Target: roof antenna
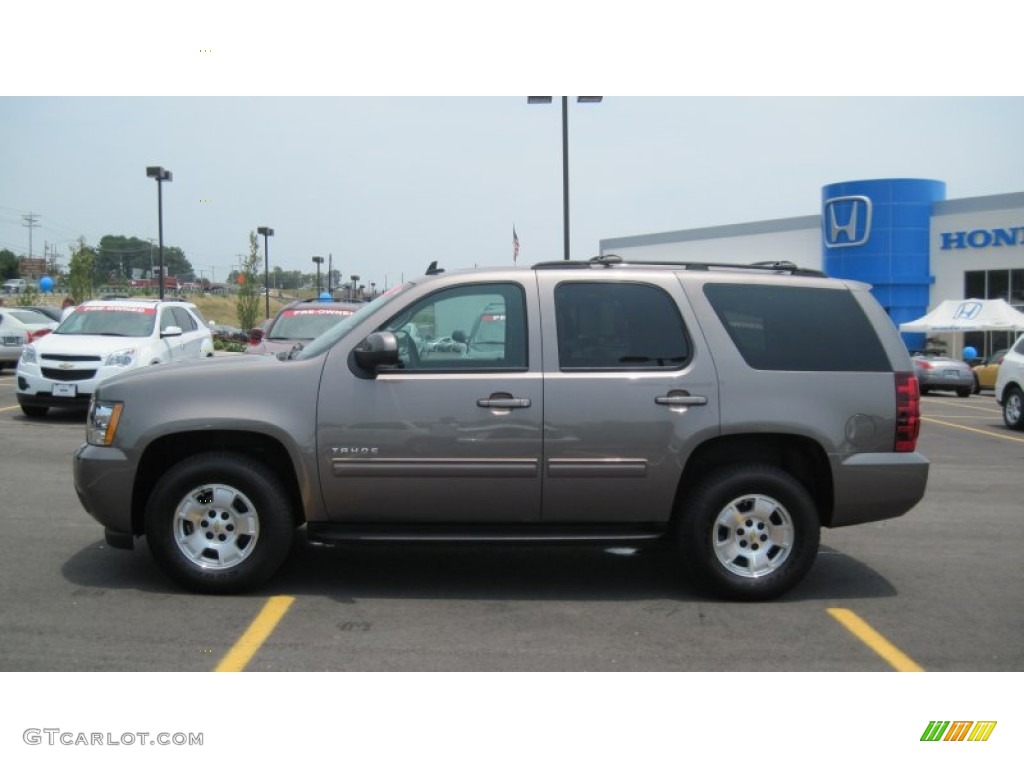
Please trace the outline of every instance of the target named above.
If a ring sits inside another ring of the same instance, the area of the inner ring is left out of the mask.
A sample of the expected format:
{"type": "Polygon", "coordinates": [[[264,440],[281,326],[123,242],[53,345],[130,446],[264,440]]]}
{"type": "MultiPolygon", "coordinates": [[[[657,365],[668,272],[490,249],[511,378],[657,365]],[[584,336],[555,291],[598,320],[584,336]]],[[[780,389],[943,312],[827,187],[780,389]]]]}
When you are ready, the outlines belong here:
{"type": "Polygon", "coordinates": [[[442,273],[446,270],[437,266],[438,262],[435,260],[429,264],[425,274],[428,275],[433,275],[442,273]]]}

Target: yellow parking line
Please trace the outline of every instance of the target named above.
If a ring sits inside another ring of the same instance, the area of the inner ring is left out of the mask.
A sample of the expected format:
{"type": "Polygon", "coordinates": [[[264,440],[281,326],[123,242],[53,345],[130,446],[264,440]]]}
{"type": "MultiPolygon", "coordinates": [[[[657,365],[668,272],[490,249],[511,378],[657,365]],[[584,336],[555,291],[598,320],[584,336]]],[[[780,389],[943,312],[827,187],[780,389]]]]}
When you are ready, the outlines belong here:
{"type": "Polygon", "coordinates": [[[4,411],[13,410],[20,408],[20,406],[16,405],[15,406],[11,406],[5,407],[0,408],[0,412],[4,411]]]}
{"type": "Polygon", "coordinates": [[[1016,437],[993,432],[935,419],[928,417],[922,417],[922,421],[951,427],[1012,441],[1024,443],[1024,438],[1016,437]]]}
{"type": "Polygon", "coordinates": [[[838,608],[830,608],[826,611],[842,625],[898,671],[903,672],[921,672],[926,671],[892,644],[851,610],[838,608]]]}
{"type": "Polygon", "coordinates": [[[214,670],[216,672],[238,672],[244,669],[294,602],[295,598],[290,596],[277,596],[270,598],[242,636],[222,659],[214,670]]]}
{"type": "Polygon", "coordinates": [[[968,405],[951,401],[947,402],[942,401],[930,402],[922,400],[922,405],[926,405],[926,407],[949,407],[965,409],[978,410],[987,413],[993,413],[997,414],[1001,413],[1001,409],[993,403],[993,407],[987,407],[968,405]]]}

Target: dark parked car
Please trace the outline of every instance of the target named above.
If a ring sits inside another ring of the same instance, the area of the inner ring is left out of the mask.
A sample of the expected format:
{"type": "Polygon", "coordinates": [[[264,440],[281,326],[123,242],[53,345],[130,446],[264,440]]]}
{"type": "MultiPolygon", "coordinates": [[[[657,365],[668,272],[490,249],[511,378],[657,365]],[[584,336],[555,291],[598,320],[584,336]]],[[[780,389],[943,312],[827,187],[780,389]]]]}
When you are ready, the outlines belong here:
{"type": "Polygon", "coordinates": [[[23,307],[26,309],[30,309],[45,315],[55,322],[60,323],[62,319],[62,310],[60,307],[39,305],[40,306],[33,306],[23,307]]]}
{"type": "Polygon", "coordinates": [[[212,323],[209,325],[214,340],[219,340],[223,342],[245,343],[249,343],[249,334],[239,328],[222,324],[212,323]]]}

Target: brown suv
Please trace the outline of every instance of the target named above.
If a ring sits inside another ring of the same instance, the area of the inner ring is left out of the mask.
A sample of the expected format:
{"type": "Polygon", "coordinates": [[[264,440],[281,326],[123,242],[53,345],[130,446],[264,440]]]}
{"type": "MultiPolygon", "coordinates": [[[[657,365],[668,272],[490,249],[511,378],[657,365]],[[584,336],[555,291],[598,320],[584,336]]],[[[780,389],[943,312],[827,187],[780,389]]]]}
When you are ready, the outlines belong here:
{"type": "Polygon", "coordinates": [[[249,355],[120,376],[100,384],[90,408],[86,443],[74,454],[75,487],[85,508],[104,526],[109,544],[128,547],[143,534],[156,560],[172,577],[191,589],[221,593],[249,589],[271,577],[290,551],[295,528],[305,525],[309,540],[505,542],[674,542],[681,563],[699,582],[721,595],[742,599],[771,599],[799,583],[815,559],[821,526],[838,527],[901,516],[923,498],[929,462],[916,451],[920,401],[914,369],[895,327],[865,286],[784,265],[626,263],[606,256],[595,261],[540,263],[532,269],[496,269],[427,274],[373,300],[285,359],[249,355]],[[423,338],[467,338],[468,348],[439,355],[423,338]]]}

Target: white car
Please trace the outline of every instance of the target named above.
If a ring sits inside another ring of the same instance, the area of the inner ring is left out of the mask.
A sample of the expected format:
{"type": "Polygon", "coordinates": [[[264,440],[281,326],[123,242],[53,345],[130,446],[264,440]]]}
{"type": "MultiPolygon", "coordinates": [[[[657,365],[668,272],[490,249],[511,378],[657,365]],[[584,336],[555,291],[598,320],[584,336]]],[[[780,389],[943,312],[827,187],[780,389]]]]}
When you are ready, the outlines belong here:
{"type": "Polygon", "coordinates": [[[14,367],[21,355],[24,345],[31,342],[57,328],[58,324],[42,313],[34,310],[17,307],[8,308],[0,306],[0,371],[5,367],[14,367]]]}
{"type": "Polygon", "coordinates": [[[9,279],[3,283],[3,290],[5,294],[19,294],[25,292],[29,286],[25,279],[17,278],[19,279],[9,279]]]}
{"type": "Polygon", "coordinates": [[[214,349],[211,331],[195,304],[179,301],[137,300],[84,301],[52,333],[24,347],[17,369],[16,392],[20,407],[28,417],[44,416],[50,407],[87,407],[92,393],[98,383],[122,372],[147,365],[213,356],[214,349]]]}
{"type": "Polygon", "coordinates": [[[1004,422],[1009,429],[1024,430],[1024,335],[1022,335],[1005,355],[999,367],[994,390],[996,401],[1002,406],[1004,422]]]}

